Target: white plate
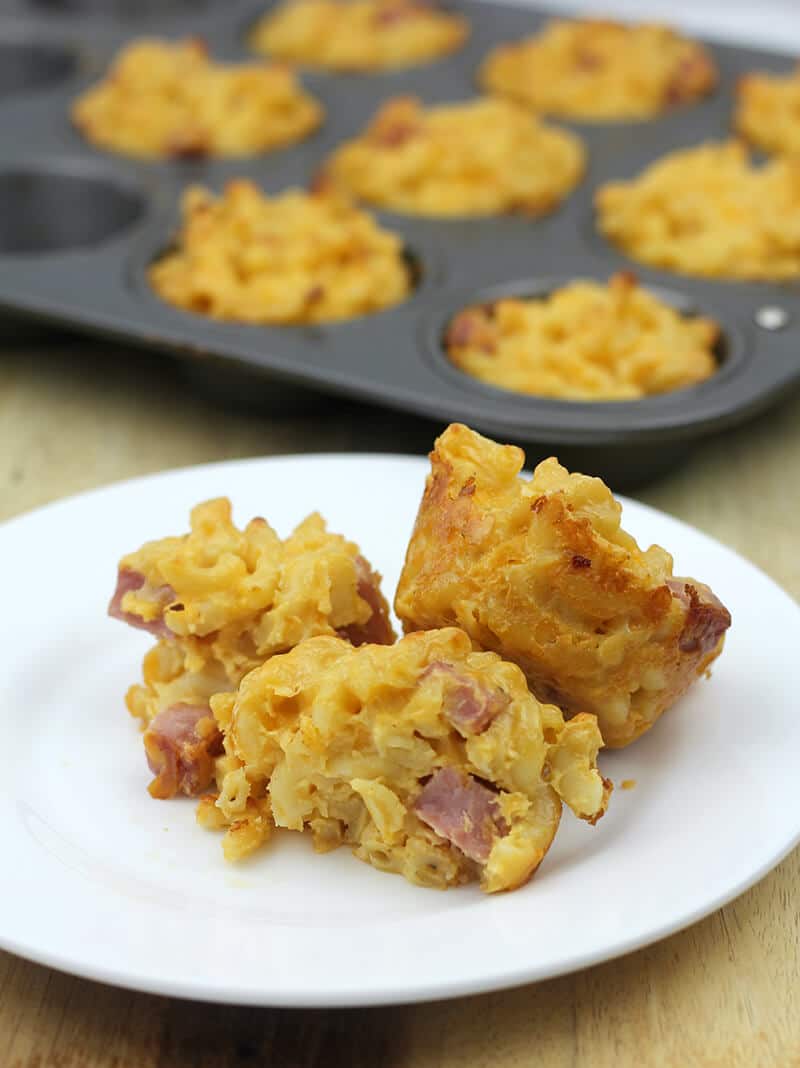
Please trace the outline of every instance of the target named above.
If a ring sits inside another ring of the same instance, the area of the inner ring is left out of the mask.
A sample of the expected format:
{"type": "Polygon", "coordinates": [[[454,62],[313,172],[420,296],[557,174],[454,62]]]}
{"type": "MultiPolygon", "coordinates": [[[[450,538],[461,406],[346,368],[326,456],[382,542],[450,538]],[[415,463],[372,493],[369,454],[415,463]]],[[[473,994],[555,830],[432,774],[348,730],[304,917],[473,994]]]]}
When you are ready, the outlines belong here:
{"type": "Polygon", "coordinates": [[[136,677],[149,638],[104,617],[118,557],[148,538],[185,529],[189,507],[202,498],[228,494],[241,521],[262,513],[283,533],[317,507],[333,528],[358,541],[394,590],[427,466],[420,458],[329,456],[248,461],[201,467],[133,481],[52,505],[0,527],[3,591],[0,717],[4,770],[0,785],[2,860],[0,946],[75,974],[143,990],[208,1000],[282,1006],[360,1005],[432,999],[493,989],[557,975],[643,946],[701,918],[757,881],[796,844],[800,829],[797,759],[800,723],[795,706],[799,608],[766,577],[735,554],[674,519],[628,501],[624,524],[642,543],[660,542],[676,555],[676,570],[708,581],[732,610],[734,625],[712,681],[702,683],[633,748],[604,755],[603,770],[615,780],[636,779],[636,789],[615,792],[608,815],[594,829],[565,814],[554,845],[532,883],[518,892],[486,898],[474,886],[443,892],[421,889],[356,861],[346,849],[317,857],[307,836],[286,832],[253,860],[236,868],[224,863],[218,836],[195,826],[192,801],[151,801],[137,726],[123,708],[123,691],[136,677]]]}

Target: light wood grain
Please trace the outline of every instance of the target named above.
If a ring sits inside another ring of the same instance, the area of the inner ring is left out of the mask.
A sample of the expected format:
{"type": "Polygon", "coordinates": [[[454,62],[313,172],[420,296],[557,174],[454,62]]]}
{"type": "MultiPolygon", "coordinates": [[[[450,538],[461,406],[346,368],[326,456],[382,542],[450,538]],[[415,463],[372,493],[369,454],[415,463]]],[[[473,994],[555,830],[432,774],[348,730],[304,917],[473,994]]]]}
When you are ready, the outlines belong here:
{"type": "MultiPolygon", "coordinates": [[[[132,993],[70,977],[0,953],[0,1067],[7,1068],[223,1068],[260,1065],[293,1068],[613,1068],[619,1065],[714,1068],[768,1068],[800,1065],[800,1012],[798,1008],[798,855],[794,854],[752,891],[703,922],[655,946],[575,975],[507,992],[437,1004],[357,1011],[288,1011],[209,1006],[132,993]]],[[[230,410],[192,394],[171,362],[110,347],[59,344],[49,349],[0,350],[0,519],[62,496],[162,468],[241,456],[324,450],[424,451],[436,430],[432,424],[328,401],[316,415],[269,418],[230,410]]],[[[800,596],[800,398],[794,397],[754,424],[704,444],[686,466],[636,496],[700,527],[750,558],[795,596],[800,596]]]]}

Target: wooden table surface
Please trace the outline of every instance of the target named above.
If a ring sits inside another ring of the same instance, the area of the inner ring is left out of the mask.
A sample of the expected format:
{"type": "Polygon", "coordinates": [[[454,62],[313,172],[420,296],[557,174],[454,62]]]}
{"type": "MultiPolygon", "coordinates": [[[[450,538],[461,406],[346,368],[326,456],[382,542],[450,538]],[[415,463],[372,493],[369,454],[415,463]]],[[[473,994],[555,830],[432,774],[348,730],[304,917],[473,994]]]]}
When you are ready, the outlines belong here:
{"type": "MultiPolygon", "coordinates": [[[[233,1066],[415,1068],[604,1068],[617,1065],[722,1068],[800,1065],[800,1009],[798,1005],[799,864],[797,852],[749,893],[697,925],[652,947],[574,975],[510,991],[435,1004],[370,1010],[302,1011],[216,1007],[124,991],[73,978],[0,952],[0,1067],[9,1068],[229,1068],[233,1066]]],[[[169,467],[236,457],[319,450],[424,451],[436,430],[430,424],[331,402],[318,415],[272,418],[227,410],[188,391],[179,370],[167,361],[106,346],[55,342],[27,347],[0,346],[0,519],[91,487],[169,467]]],[[[705,444],[685,467],[635,495],[698,526],[754,561],[792,594],[800,598],[800,553],[796,533],[800,512],[800,395],[753,424],[705,444]]]]}

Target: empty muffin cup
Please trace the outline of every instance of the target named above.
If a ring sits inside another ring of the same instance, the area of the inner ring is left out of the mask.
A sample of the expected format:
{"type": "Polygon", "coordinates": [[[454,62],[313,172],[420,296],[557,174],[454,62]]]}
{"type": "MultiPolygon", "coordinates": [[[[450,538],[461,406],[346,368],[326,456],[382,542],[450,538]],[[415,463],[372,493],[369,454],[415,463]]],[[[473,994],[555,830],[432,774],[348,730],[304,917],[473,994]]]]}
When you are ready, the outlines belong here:
{"type": "Polygon", "coordinates": [[[18,43],[2,42],[0,46],[0,99],[20,93],[33,91],[62,82],[72,75],[76,66],[75,56],[67,50],[52,46],[29,43],[18,43]]]}
{"type": "Polygon", "coordinates": [[[150,17],[155,15],[188,14],[211,7],[211,0],[29,0],[32,6],[55,15],[67,15],[80,14],[132,20],[150,17]]]}
{"type": "Polygon", "coordinates": [[[42,254],[93,246],[121,233],[140,219],[144,211],[144,199],[131,190],[117,185],[105,178],[62,173],[15,170],[0,173],[0,200],[4,209],[0,216],[0,254],[42,254]]]}

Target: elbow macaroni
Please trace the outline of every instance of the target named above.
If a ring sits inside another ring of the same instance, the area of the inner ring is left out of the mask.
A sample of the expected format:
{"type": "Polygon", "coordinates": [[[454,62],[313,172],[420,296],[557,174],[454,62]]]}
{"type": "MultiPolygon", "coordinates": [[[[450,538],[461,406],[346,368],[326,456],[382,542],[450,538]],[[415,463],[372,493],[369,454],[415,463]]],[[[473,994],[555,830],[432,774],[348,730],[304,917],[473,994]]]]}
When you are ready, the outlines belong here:
{"type": "Polygon", "coordinates": [[[562,799],[582,818],[593,821],[604,813],[611,787],[595,768],[596,753],[602,742],[594,717],[582,716],[565,725],[558,708],[542,705],[529,693],[521,671],[492,653],[475,652],[466,634],[454,628],[409,635],[394,646],[365,645],[356,650],[338,638],[309,638],[287,654],[273,658],[244,678],[237,692],[212,698],[212,707],[225,740],[225,756],[219,760],[219,795],[202,801],[197,818],[207,827],[226,825],[225,850],[229,860],[245,856],[264,841],[259,831],[247,832],[251,820],[261,820],[268,810],[277,826],[310,833],[319,852],[347,843],[359,858],[382,870],[397,872],[419,885],[443,888],[479,877],[486,892],[515,888],[531,876],[548,849],[559,823],[562,799]],[[484,864],[477,862],[420,818],[417,806],[427,780],[442,768],[456,770],[473,789],[478,778],[489,785],[497,816],[484,864]],[[481,730],[458,724],[448,710],[448,686],[473,686],[503,695],[503,706],[481,730]]]}
{"type": "Polygon", "coordinates": [[[600,479],[568,473],[553,457],[540,463],[529,480],[519,479],[525,456],[517,447],[499,445],[456,423],[439,438],[431,457],[432,467],[409,546],[395,601],[396,611],[407,631],[460,625],[478,645],[520,665],[540,700],[553,701],[567,714],[589,712],[597,716],[605,745],[622,747],[641,735],[719,655],[730,616],[709,589],[691,579],[673,579],[671,556],[658,545],[643,551],[620,524],[621,507],[600,479]]]}
{"type": "Polygon", "coordinates": [[[259,63],[225,65],[212,62],[202,41],[191,39],[176,43],[142,38],[122,49],[105,79],[78,97],[72,108],[72,121],[90,142],[123,155],[146,158],[199,157],[241,157],[255,155],[300,141],[320,125],[323,113],[320,104],[302,88],[291,70],[259,63]]]}

